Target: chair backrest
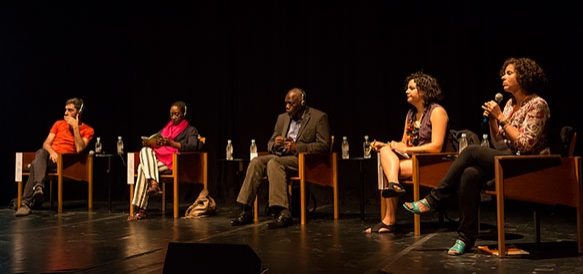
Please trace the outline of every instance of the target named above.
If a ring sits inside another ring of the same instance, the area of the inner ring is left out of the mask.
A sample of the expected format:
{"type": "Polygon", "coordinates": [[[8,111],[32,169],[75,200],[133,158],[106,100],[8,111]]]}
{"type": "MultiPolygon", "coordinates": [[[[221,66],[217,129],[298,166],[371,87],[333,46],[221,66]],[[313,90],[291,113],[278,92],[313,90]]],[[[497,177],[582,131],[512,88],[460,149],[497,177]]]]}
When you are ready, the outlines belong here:
{"type": "Polygon", "coordinates": [[[570,157],[574,156],[574,151],[576,142],[577,134],[573,127],[569,126],[563,126],[561,129],[560,133],[561,149],[561,155],[564,157],[570,157]]]}
{"type": "Polygon", "coordinates": [[[200,135],[198,137],[199,144],[198,142],[197,151],[201,152],[204,151],[205,151],[206,141],[206,137],[204,137],[200,135]]]}
{"type": "Polygon", "coordinates": [[[467,139],[468,145],[473,144],[480,144],[481,140],[477,134],[468,129],[464,129],[458,130],[454,129],[450,129],[446,136],[444,145],[441,152],[457,152],[459,147],[459,140],[464,132],[467,139]]]}
{"type": "Polygon", "coordinates": [[[574,128],[570,126],[566,125],[561,127],[553,127],[549,130],[548,134],[548,138],[550,149],[551,154],[559,154],[563,157],[573,157],[574,153],[577,136],[577,134],[574,128]]]}
{"type": "Polygon", "coordinates": [[[573,157],[574,155],[575,146],[576,144],[577,134],[575,131],[572,135],[568,151],[568,155],[569,157],[573,157]]]}

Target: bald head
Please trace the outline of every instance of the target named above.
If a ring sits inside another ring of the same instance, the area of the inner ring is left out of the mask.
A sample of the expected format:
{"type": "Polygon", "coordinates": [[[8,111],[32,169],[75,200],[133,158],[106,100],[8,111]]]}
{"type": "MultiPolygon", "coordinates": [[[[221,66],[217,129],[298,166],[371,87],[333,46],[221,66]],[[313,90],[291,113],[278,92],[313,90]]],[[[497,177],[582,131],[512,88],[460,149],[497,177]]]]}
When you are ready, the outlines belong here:
{"type": "Polygon", "coordinates": [[[305,106],[305,94],[302,89],[298,88],[294,88],[289,91],[288,92],[285,97],[286,111],[289,115],[295,118],[299,118],[302,114],[305,106]],[[302,101],[304,101],[304,104],[302,104],[302,101]]]}

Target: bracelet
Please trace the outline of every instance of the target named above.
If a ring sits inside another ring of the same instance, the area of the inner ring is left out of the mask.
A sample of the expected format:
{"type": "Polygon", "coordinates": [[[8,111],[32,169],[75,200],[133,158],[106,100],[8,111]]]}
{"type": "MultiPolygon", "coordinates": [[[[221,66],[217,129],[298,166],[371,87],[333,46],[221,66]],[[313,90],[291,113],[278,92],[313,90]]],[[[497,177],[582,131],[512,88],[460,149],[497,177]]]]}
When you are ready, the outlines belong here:
{"type": "Polygon", "coordinates": [[[508,124],[509,124],[508,119],[506,119],[500,122],[499,123],[503,130],[504,129],[505,129],[508,124]]]}

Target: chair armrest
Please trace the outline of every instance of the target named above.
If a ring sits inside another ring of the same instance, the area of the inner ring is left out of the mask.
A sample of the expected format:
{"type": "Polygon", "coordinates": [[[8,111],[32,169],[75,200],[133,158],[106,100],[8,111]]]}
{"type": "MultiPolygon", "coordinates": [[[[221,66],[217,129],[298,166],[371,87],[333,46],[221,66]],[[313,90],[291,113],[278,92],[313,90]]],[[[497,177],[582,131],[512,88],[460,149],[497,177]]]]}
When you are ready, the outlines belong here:
{"type": "Polygon", "coordinates": [[[80,162],[84,163],[88,162],[91,158],[91,155],[88,153],[83,153],[66,153],[60,154],[63,160],[63,164],[66,165],[69,163],[80,162]]]}
{"type": "Polygon", "coordinates": [[[421,153],[417,153],[413,153],[411,154],[411,158],[415,161],[421,166],[426,165],[436,164],[436,163],[452,161],[456,159],[458,154],[459,153],[453,152],[449,152],[429,153],[425,152],[421,153]]]}
{"type": "Polygon", "coordinates": [[[190,183],[205,183],[206,185],[208,166],[208,152],[180,152],[175,154],[174,162],[175,168],[178,167],[178,177],[181,182],[190,183]]]}
{"type": "Polygon", "coordinates": [[[439,153],[416,153],[412,154],[412,176],[413,184],[417,184],[421,186],[430,187],[436,187],[448,171],[457,156],[457,153],[451,152],[441,152],[439,153]]]}
{"type": "MultiPolygon", "coordinates": [[[[302,152],[298,154],[298,173],[304,172],[305,181],[324,186],[330,186],[334,185],[333,178],[335,178],[334,173],[337,173],[337,153],[333,152],[329,153],[311,152],[302,152]]],[[[294,179],[299,179],[296,176],[294,179]]],[[[301,174],[297,175],[301,177],[301,174]]]]}
{"type": "Polygon", "coordinates": [[[93,164],[93,157],[88,153],[64,153],[59,155],[57,162],[57,167],[56,172],[63,177],[79,181],[88,181],[92,178],[93,164]]]}
{"type": "Polygon", "coordinates": [[[495,167],[504,168],[504,178],[512,177],[529,173],[552,167],[558,166],[562,164],[561,155],[526,155],[522,156],[511,155],[507,155],[503,156],[495,156],[495,167]]]}
{"type": "Polygon", "coordinates": [[[559,155],[527,155],[523,156],[495,156],[495,167],[496,195],[503,195],[504,198],[550,205],[562,205],[576,207],[581,194],[580,161],[580,157],[562,157],[559,155]]]}
{"type": "Polygon", "coordinates": [[[299,159],[300,155],[301,154],[304,158],[304,160],[308,166],[309,166],[323,162],[330,162],[330,157],[333,153],[319,152],[302,152],[297,154],[299,159]]]}

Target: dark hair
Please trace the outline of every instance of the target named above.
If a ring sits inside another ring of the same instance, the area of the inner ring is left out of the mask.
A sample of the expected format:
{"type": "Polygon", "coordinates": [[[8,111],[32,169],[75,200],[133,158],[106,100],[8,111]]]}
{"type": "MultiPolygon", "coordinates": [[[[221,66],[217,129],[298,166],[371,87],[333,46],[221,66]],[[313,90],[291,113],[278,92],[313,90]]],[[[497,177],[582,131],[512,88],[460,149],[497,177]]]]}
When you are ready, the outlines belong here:
{"type": "Polygon", "coordinates": [[[427,74],[420,71],[418,71],[406,77],[404,87],[406,90],[409,82],[409,81],[413,80],[416,85],[418,90],[422,91],[422,96],[424,100],[424,105],[427,106],[434,102],[439,101],[443,99],[443,95],[440,87],[436,79],[430,75],[427,74]]]}
{"type": "Polygon", "coordinates": [[[66,101],[66,105],[70,104],[74,104],[75,107],[77,111],[80,111],[82,106],[84,107],[84,101],[82,99],[78,98],[71,98],[66,101]]]}
{"type": "Polygon", "coordinates": [[[185,115],[186,117],[187,109],[185,102],[181,101],[177,101],[173,103],[172,106],[174,106],[178,107],[181,111],[184,117],[185,115]]]}
{"type": "Polygon", "coordinates": [[[501,78],[505,73],[507,66],[511,64],[514,65],[516,74],[517,81],[520,86],[525,92],[527,94],[540,93],[544,90],[547,83],[547,79],[545,74],[543,70],[534,60],[527,58],[509,58],[505,60],[500,71],[501,78]]]}

